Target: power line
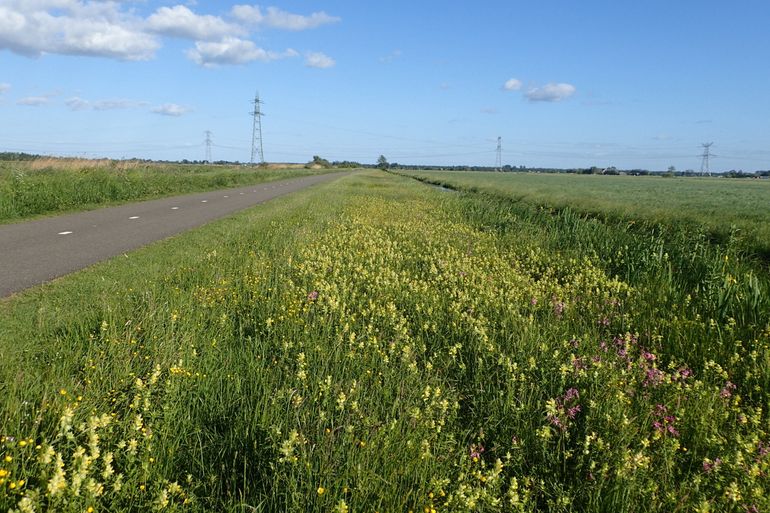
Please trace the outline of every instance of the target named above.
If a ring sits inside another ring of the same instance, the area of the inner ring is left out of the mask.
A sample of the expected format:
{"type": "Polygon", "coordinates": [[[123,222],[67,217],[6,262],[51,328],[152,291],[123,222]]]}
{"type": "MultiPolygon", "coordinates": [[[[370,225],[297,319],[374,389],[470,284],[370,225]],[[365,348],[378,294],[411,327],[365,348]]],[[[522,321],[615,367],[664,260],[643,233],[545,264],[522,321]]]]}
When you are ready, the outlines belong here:
{"type": "Polygon", "coordinates": [[[261,111],[261,105],[262,103],[257,92],[253,101],[254,108],[251,114],[253,118],[252,145],[250,162],[253,167],[258,152],[260,164],[264,164],[264,160],[262,134],[261,117],[264,115],[261,111]]]}

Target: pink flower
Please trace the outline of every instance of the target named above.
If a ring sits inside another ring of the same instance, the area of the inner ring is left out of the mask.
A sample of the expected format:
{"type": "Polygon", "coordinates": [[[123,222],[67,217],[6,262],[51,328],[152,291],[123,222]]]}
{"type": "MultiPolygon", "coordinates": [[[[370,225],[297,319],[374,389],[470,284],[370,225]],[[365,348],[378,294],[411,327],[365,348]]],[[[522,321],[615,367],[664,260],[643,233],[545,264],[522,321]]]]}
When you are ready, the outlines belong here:
{"type": "Polygon", "coordinates": [[[577,405],[572,407],[567,410],[567,416],[571,419],[575,419],[577,415],[581,410],[581,406],[577,405]]]}
{"type": "Polygon", "coordinates": [[[557,416],[551,415],[549,415],[548,418],[549,422],[553,425],[558,428],[562,431],[566,431],[566,427],[557,416]]]}
{"type": "Polygon", "coordinates": [[[724,399],[730,398],[732,396],[732,392],[737,389],[736,385],[729,381],[727,381],[725,385],[720,392],[720,397],[724,399]]]}
{"type": "Polygon", "coordinates": [[[573,399],[579,399],[579,393],[577,389],[575,388],[569,388],[565,393],[563,400],[565,403],[572,400],[573,399]]]}
{"type": "Polygon", "coordinates": [[[471,444],[469,451],[470,458],[475,460],[479,459],[484,452],[485,450],[484,446],[481,444],[475,445],[477,444],[471,444]]]}
{"type": "Polygon", "coordinates": [[[646,387],[651,386],[656,386],[660,384],[664,379],[665,373],[656,368],[648,368],[645,374],[645,378],[642,385],[646,387]]]}
{"type": "Polygon", "coordinates": [[[722,462],[720,458],[716,458],[713,462],[706,460],[703,461],[703,471],[707,473],[709,473],[716,469],[721,463],[722,462]]]}
{"type": "Polygon", "coordinates": [[[668,414],[668,409],[665,405],[657,404],[656,407],[655,412],[658,419],[654,421],[652,425],[655,431],[664,435],[670,435],[677,438],[680,434],[674,425],[677,420],[675,416],[668,414]]]}
{"type": "Polygon", "coordinates": [[[572,362],[572,364],[575,370],[583,370],[587,369],[587,365],[585,363],[582,358],[574,358],[572,362]]]}

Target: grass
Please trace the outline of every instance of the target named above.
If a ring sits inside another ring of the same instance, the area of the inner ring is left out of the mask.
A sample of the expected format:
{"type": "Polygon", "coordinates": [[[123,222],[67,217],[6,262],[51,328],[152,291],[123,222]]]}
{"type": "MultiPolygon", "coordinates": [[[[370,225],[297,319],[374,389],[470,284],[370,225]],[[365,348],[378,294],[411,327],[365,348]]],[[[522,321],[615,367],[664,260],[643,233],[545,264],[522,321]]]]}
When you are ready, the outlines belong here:
{"type": "Polygon", "coordinates": [[[596,215],[605,219],[627,221],[642,221],[649,224],[684,227],[689,230],[701,230],[711,239],[722,242],[736,236],[745,242],[744,248],[770,261],[770,180],[735,180],[720,178],[665,178],[649,176],[607,176],[560,174],[508,173],[475,172],[471,173],[419,171],[404,173],[422,180],[465,190],[483,191],[511,199],[558,210],[568,208],[578,213],[596,215]]]}
{"type": "Polygon", "coordinates": [[[43,159],[23,162],[0,162],[0,223],[15,222],[43,215],[47,215],[179,194],[206,191],[321,173],[326,171],[302,169],[268,169],[232,166],[165,164],[100,160],[57,159],[43,159]]]}
{"type": "Polygon", "coordinates": [[[445,193],[402,177],[371,170],[289,196],[65,278],[2,303],[0,310],[0,509],[76,511],[447,511],[761,511],[770,507],[770,394],[770,280],[731,245],[696,244],[681,238],[679,251],[667,252],[674,240],[655,233],[627,230],[567,211],[551,212],[497,196],[445,193]]]}

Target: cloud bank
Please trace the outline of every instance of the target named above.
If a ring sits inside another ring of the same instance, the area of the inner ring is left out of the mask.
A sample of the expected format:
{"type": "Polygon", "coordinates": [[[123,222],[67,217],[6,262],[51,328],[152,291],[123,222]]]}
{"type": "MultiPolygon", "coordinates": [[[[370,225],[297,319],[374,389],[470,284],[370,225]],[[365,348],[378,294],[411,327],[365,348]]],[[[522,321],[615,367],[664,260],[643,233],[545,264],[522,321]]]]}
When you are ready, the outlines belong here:
{"type": "Polygon", "coordinates": [[[154,113],[165,116],[175,117],[179,117],[191,111],[192,110],[188,107],[172,103],[167,103],[156,107],[151,110],[154,113]]]}
{"type": "Polygon", "coordinates": [[[252,41],[233,37],[228,37],[218,42],[196,42],[193,49],[188,50],[187,55],[191,60],[204,67],[214,67],[224,65],[244,64],[254,61],[268,62],[300,55],[294,49],[288,49],[282,52],[269,51],[256,46],[252,41]]]}
{"type": "Polygon", "coordinates": [[[79,111],[89,110],[102,111],[126,109],[147,107],[148,103],[129,99],[115,99],[92,101],[86,100],[79,97],[73,97],[65,100],[65,104],[72,110],[79,111]]]}
{"type": "MultiPolygon", "coordinates": [[[[127,1],[58,0],[0,0],[0,48],[28,57],[37,58],[47,54],[90,56],[127,61],[151,60],[162,46],[164,38],[186,39],[195,43],[186,53],[187,57],[202,66],[209,67],[246,63],[255,61],[266,62],[299,55],[294,49],[277,52],[261,48],[247,38],[254,32],[269,29],[292,31],[303,31],[339,22],[340,18],[320,11],[305,15],[288,12],[276,7],[263,8],[257,5],[236,5],[222,15],[198,14],[186,5],[161,6],[147,17],[138,16],[127,1]]],[[[331,57],[321,58],[314,53],[308,55],[307,64],[312,67],[327,68],[335,65],[331,57]]]]}
{"type": "Polygon", "coordinates": [[[306,60],[305,62],[306,66],[314,68],[324,69],[333,67],[336,63],[332,58],[320,52],[311,52],[306,55],[306,60]]]}
{"type": "Polygon", "coordinates": [[[522,86],[522,82],[519,80],[515,78],[510,78],[512,79],[507,80],[503,86],[503,88],[507,91],[515,91],[520,90],[522,86]]]}
{"type": "Polygon", "coordinates": [[[530,102],[558,102],[568,98],[575,94],[576,89],[573,85],[565,83],[550,83],[540,87],[534,87],[529,89],[525,94],[525,95],[530,102]]]}
{"type": "Polygon", "coordinates": [[[255,28],[271,28],[295,31],[300,31],[319,27],[323,25],[340,22],[340,18],[329,15],[322,11],[313,13],[308,16],[293,14],[282,10],[276,7],[268,7],[264,13],[259,6],[253,5],[235,5],[231,11],[232,16],[240,22],[251,26],[255,28]]]}
{"type": "Polygon", "coordinates": [[[40,106],[48,104],[50,100],[49,96],[29,96],[18,100],[17,103],[18,105],[31,106],[40,106]]]}
{"type": "MultiPolygon", "coordinates": [[[[575,94],[576,88],[572,84],[566,83],[549,83],[542,86],[532,86],[523,92],[523,96],[531,102],[559,102],[569,98],[575,94]]],[[[516,78],[510,78],[503,84],[502,89],[505,91],[519,91],[523,89],[523,85],[522,81],[516,78]]]]}

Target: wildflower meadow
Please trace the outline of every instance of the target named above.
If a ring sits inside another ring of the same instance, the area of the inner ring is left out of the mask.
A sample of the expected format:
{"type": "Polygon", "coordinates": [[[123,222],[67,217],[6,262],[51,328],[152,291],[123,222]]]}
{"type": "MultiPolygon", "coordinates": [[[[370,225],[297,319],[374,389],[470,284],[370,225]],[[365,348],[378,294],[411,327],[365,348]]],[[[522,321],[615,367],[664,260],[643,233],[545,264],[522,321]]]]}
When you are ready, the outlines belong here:
{"type": "Polygon", "coordinates": [[[282,198],[0,303],[0,511],[174,511],[463,512],[467,511],[658,512],[770,512],[770,280],[766,265],[746,255],[740,240],[715,242],[696,230],[619,224],[484,192],[447,192],[406,177],[378,171],[360,171],[328,184],[282,198]]]}

